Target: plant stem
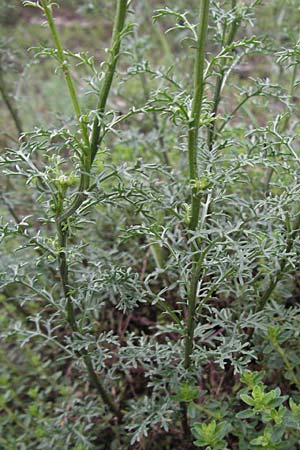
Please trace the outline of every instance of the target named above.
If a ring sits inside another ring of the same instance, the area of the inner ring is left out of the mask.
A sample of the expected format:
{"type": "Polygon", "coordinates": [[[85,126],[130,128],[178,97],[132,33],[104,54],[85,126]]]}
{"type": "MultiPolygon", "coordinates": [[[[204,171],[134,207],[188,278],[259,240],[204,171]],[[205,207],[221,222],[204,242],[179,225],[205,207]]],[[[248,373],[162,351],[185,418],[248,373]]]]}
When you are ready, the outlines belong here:
{"type": "Polygon", "coordinates": [[[189,424],[187,410],[187,406],[185,402],[181,402],[180,405],[180,407],[182,415],[182,427],[185,438],[185,439],[190,440],[191,438],[191,432],[189,424]]]}
{"type": "MultiPolygon", "coordinates": [[[[199,125],[202,107],[204,92],[204,76],[205,54],[206,39],[208,28],[208,24],[209,8],[210,4],[209,0],[200,0],[199,7],[199,22],[197,32],[197,43],[196,55],[194,65],[194,85],[192,105],[188,131],[188,150],[189,172],[189,179],[191,190],[191,216],[189,224],[189,230],[194,231],[197,227],[199,220],[199,216],[201,201],[196,185],[198,177],[198,170],[197,155],[198,147],[199,125]]],[[[192,250],[194,253],[192,260],[191,279],[188,289],[188,314],[185,333],[184,354],[184,366],[186,370],[190,369],[191,363],[191,356],[193,349],[194,341],[195,316],[197,292],[199,276],[198,264],[199,258],[196,252],[198,244],[192,243],[192,250]]],[[[191,434],[188,422],[187,406],[185,402],[181,402],[180,406],[182,414],[182,423],[184,434],[187,440],[191,441],[191,434]]]]}
{"type": "MultiPolygon", "coordinates": [[[[161,154],[163,159],[163,161],[166,165],[170,166],[169,158],[165,146],[165,141],[160,129],[159,122],[157,117],[157,113],[154,109],[152,112],[153,125],[155,130],[156,130],[158,137],[158,142],[161,150],[161,154]]],[[[148,102],[150,97],[150,93],[148,87],[148,82],[147,77],[146,77],[144,72],[141,72],[140,76],[142,91],[143,89],[144,100],[146,104],[148,102]]],[[[142,62],[142,54],[141,56],[138,46],[136,49],[136,54],[138,61],[138,62],[142,62]]],[[[136,40],[138,40],[138,36],[136,32],[135,36],[136,40]]]]}
{"type": "MultiPolygon", "coordinates": [[[[192,108],[188,133],[188,146],[189,168],[189,175],[191,186],[198,178],[197,152],[198,146],[199,124],[202,107],[204,88],[204,81],[203,77],[204,73],[205,53],[205,47],[208,24],[209,0],[200,0],[200,7],[198,31],[197,51],[194,68],[194,92],[192,104],[192,108]]],[[[197,194],[197,190],[195,186],[192,186],[192,193],[191,197],[192,209],[192,213],[190,223],[190,230],[195,230],[198,224],[200,204],[201,200],[197,194]]]]}
{"type": "MultiPolygon", "coordinates": [[[[198,38],[197,45],[197,51],[194,69],[194,90],[191,115],[190,119],[188,135],[189,176],[191,187],[191,199],[192,211],[189,226],[190,231],[194,231],[198,225],[201,200],[194,184],[198,178],[197,152],[198,148],[198,144],[199,124],[202,106],[204,91],[204,78],[203,80],[205,57],[205,49],[208,26],[209,7],[210,3],[209,0],[200,0],[199,21],[197,34],[198,38]]],[[[188,315],[186,328],[185,349],[185,356],[184,365],[186,369],[189,369],[191,364],[191,354],[193,349],[195,312],[196,304],[197,290],[199,274],[198,265],[198,255],[193,256],[191,279],[188,296],[188,315]]],[[[192,244],[193,251],[195,251],[195,244],[192,244]]]]}
{"type": "Polygon", "coordinates": [[[58,58],[62,68],[68,88],[71,99],[77,120],[82,134],[83,140],[88,149],[89,143],[87,128],[86,124],[82,120],[82,116],[80,107],[73,81],[67,60],[66,60],[63,49],[57,29],[53,18],[52,9],[51,5],[48,4],[47,0],[41,0],[41,4],[44,10],[48,25],[54,41],[56,47],[58,58]]]}
{"type": "Polygon", "coordinates": [[[1,61],[0,63],[0,92],[4,102],[12,118],[18,133],[19,137],[22,135],[23,131],[22,123],[17,109],[14,105],[8,91],[3,75],[3,70],[1,66],[1,61]]]}
{"type": "Polygon", "coordinates": [[[196,309],[196,300],[197,296],[198,284],[200,273],[199,261],[197,256],[193,257],[193,262],[191,278],[188,295],[188,315],[186,328],[185,347],[185,351],[184,368],[189,369],[191,365],[191,355],[193,350],[194,342],[195,315],[196,309]]]}
{"type": "MultiPolygon", "coordinates": [[[[279,269],[277,270],[275,274],[271,279],[267,288],[261,298],[260,301],[257,305],[256,311],[259,311],[263,309],[272,294],[278,283],[282,278],[284,274],[284,271],[288,261],[288,257],[286,255],[281,261],[279,269]]],[[[298,234],[300,226],[300,212],[299,212],[296,219],[295,223],[289,237],[287,241],[286,252],[284,253],[289,254],[292,249],[297,234],[298,234]]]]}
{"type": "Polygon", "coordinates": [[[68,218],[74,214],[86,198],[85,191],[89,190],[90,178],[89,173],[98,150],[101,139],[100,135],[101,127],[99,120],[105,111],[107,101],[116,69],[116,65],[118,60],[121,42],[122,32],[124,28],[128,1],[126,0],[118,0],[112,39],[112,47],[111,47],[109,60],[107,63],[107,68],[99,95],[99,99],[96,118],[94,119],[91,140],[89,144],[89,153],[83,165],[79,188],[74,200],[68,209],[61,214],[60,219],[61,223],[65,222],[68,218]]]}
{"type": "MultiPolygon", "coordinates": [[[[64,295],[66,302],[66,315],[67,321],[73,333],[75,333],[79,331],[76,321],[76,317],[72,300],[69,282],[69,273],[66,253],[67,237],[67,232],[62,228],[61,224],[57,224],[59,247],[60,245],[59,260],[59,269],[64,295]]],[[[108,406],[110,410],[118,419],[120,421],[122,417],[120,412],[113,400],[102,384],[101,380],[95,371],[92,361],[87,351],[83,349],[79,353],[82,357],[86,366],[91,384],[96,388],[104,403],[108,406]]]]}
{"type": "MultiPolygon", "coordinates": [[[[213,104],[212,115],[212,121],[208,129],[208,136],[207,141],[209,150],[211,150],[215,139],[216,131],[216,119],[221,98],[221,94],[222,90],[227,67],[228,58],[223,58],[222,61],[219,75],[218,76],[214,92],[213,104]]],[[[231,45],[238,29],[239,23],[239,18],[236,16],[232,23],[226,40],[225,41],[225,47],[231,45]]],[[[232,0],[232,4],[231,8],[235,9],[238,0],[232,0]]]]}
{"type": "MultiPolygon", "coordinates": [[[[292,75],[290,84],[289,95],[289,99],[292,104],[295,89],[296,85],[296,80],[298,65],[298,63],[295,63],[293,67],[292,75]]],[[[267,172],[265,186],[265,190],[269,192],[269,188],[274,171],[274,170],[271,166],[267,172]]],[[[285,132],[287,129],[289,125],[291,115],[290,113],[285,116],[285,117],[283,121],[281,129],[281,133],[285,132]]],[[[280,149],[280,144],[275,147],[277,147],[279,151],[280,149]]]]}
{"type": "Polygon", "coordinates": [[[160,26],[158,22],[154,23],[152,19],[152,9],[150,5],[148,0],[144,0],[143,2],[143,6],[142,7],[146,10],[147,14],[147,20],[150,16],[150,20],[148,21],[149,27],[150,25],[153,29],[153,30],[157,37],[158,41],[161,46],[162,51],[163,50],[166,63],[171,67],[174,63],[172,50],[167,39],[164,31],[160,26]]]}
{"type": "Polygon", "coordinates": [[[294,372],[294,370],[284,350],[276,340],[273,340],[271,341],[274,348],[278,353],[281,357],[285,365],[287,370],[291,377],[292,382],[294,383],[298,390],[300,390],[300,382],[294,372]]]}
{"type": "Polygon", "coordinates": [[[119,56],[121,43],[122,33],[124,29],[126,15],[128,2],[127,0],[118,0],[117,6],[116,19],[114,25],[112,37],[112,45],[109,54],[109,58],[107,62],[107,67],[101,87],[99,95],[99,100],[97,110],[97,114],[94,120],[91,138],[91,163],[93,162],[98,151],[101,127],[101,122],[103,114],[104,114],[108,97],[116,70],[116,66],[119,56]]]}
{"type": "MultiPolygon", "coordinates": [[[[83,148],[81,173],[79,189],[71,206],[65,211],[61,213],[62,205],[58,210],[56,220],[57,232],[59,247],[58,264],[66,305],[66,318],[73,334],[79,331],[76,320],[76,316],[72,299],[69,281],[69,271],[67,257],[67,240],[68,234],[67,221],[74,214],[86,197],[85,191],[89,188],[91,167],[97,151],[100,132],[100,126],[97,119],[95,119],[92,133],[91,144],[88,135],[87,126],[82,120],[82,116],[79,103],[74,85],[57,30],[54,21],[51,7],[46,0],[41,0],[41,4],[44,10],[47,20],[57,51],[58,58],[61,64],[77,119],[81,132],[84,146],[83,148]]],[[[124,26],[128,0],[118,0],[116,16],[112,41],[112,49],[110,53],[110,58],[101,91],[99,96],[98,115],[103,114],[112,83],[120,48],[121,34],[124,26]]],[[[118,408],[109,394],[104,387],[93,366],[92,360],[86,350],[81,350],[79,353],[85,363],[90,380],[99,393],[104,403],[108,406],[110,410],[120,421],[122,417],[118,408]]]]}

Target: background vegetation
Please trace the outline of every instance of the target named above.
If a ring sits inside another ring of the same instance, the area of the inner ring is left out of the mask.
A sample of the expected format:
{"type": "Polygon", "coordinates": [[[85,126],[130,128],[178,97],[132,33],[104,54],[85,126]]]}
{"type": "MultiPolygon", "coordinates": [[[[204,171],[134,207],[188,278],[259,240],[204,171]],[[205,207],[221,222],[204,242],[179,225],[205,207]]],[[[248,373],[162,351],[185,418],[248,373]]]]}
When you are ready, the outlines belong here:
{"type": "Polygon", "coordinates": [[[65,0],[57,7],[44,0],[37,2],[0,1],[1,40],[0,44],[1,252],[0,334],[0,448],[5,450],[56,449],[89,450],[158,449],[300,449],[299,244],[299,39],[300,7],[297,0],[162,1],[149,0],[105,2],[65,0]]]}

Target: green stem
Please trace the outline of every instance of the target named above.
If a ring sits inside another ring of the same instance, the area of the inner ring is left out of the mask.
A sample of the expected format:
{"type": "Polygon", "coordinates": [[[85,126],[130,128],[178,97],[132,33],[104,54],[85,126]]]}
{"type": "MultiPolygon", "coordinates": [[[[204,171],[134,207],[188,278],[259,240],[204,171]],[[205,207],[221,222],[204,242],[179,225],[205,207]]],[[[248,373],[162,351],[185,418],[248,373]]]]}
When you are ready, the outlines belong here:
{"type": "MultiPolygon", "coordinates": [[[[189,230],[194,231],[198,226],[201,201],[196,185],[198,177],[198,166],[197,159],[198,147],[199,125],[202,108],[205,82],[204,79],[205,54],[206,40],[208,28],[208,20],[210,3],[209,0],[200,0],[199,5],[199,22],[197,32],[197,50],[194,65],[194,84],[192,106],[188,130],[188,150],[189,172],[189,180],[191,188],[191,216],[189,224],[189,230]]],[[[193,257],[191,279],[188,289],[188,313],[185,332],[184,353],[184,366],[186,370],[190,369],[191,363],[191,356],[193,351],[194,343],[195,314],[199,272],[198,267],[199,257],[196,253],[193,257]]],[[[190,432],[188,420],[187,403],[181,402],[180,406],[182,414],[182,424],[184,433],[187,440],[190,440],[190,432]]],[[[193,242],[191,250],[195,252],[197,245],[193,242]]]]}
{"type": "Polygon", "coordinates": [[[294,372],[294,370],[283,348],[281,348],[281,347],[277,341],[273,340],[271,341],[272,343],[274,348],[278,353],[281,357],[285,365],[287,370],[291,377],[292,382],[296,385],[299,391],[300,388],[300,382],[294,372]]]}
{"type": "Polygon", "coordinates": [[[193,231],[196,229],[198,223],[200,206],[201,200],[197,192],[197,188],[193,185],[198,178],[197,152],[198,148],[199,123],[201,114],[204,90],[204,83],[205,48],[208,26],[209,4],[209,0],[200,0],[200,6],[198,32],[197,50],[194,68],[194,90],[191,115],[189,124],[188,135],[188,147],[189,169],[189,176],[192,187],[191,199],[192,211],[189,229],[193,231]]]}
{"type": "Polygon", "coordinates": [[[10,95],[9,95],[8,91],[3,75],[3,70],[0,64],[0,92],[4,102],[9,112],[17,130],[19,136],[21,136],[23,132],[23,129],[21,120],[19,116],[18,111],[14,105],[10,95]]]}
{"type": "Polygon", "coordinates": [[[82,120],[82,116],[80,107],[73,81],[68,64],[65,57],[62,45],[60,39],[53,17],[51,5],[48,4],[47,0],[41,0],[41,4],[44,10],[48,25],[54,41],[57,50],[58,58],[62,68],[68,88],[71,99],[77,120],[82,133],[83,140],[87,148],[89,147],[89,142],[87,128],[86,124],[82,120]]]}
{"type": "Polygon", "coordinates": [[[150,16],[150,19],[148,22],[149,26],[152,26],[153,30],[157,37],[159,43],[164,53],[165,60],[167,64],[167,65],[172,66],[174,63],[172,50],[169,44],[165,34],[158,22],[154,23],[152,19],[152,9],[149,4],[149,0],[147,0],[143,2],[143,9],[144,7],[147,13],[147,20],[150,16]]]}
{"type": "Polygon", "coordinates": [[[199,275],[199,270],[196,258],[194,258],[193,263],[191,279],[188,296],[188,315],[186,328],[185,347],[185,351],[184,368],[189,369],[191,365],[191,357],[193,349],[194,343],[195,316],[196,306],[197,291],[198,287],[199,275]]]}
{"type": "Polygon", "coordinates": [[[107,63],[107,68],[99,95],[99,101],[97,111],[97,116],[94,120],[89,151],[88,160],[83,168],[81,176],[79,188],[74,200],[68,209],[62,213],[59,219],[61,223],[67,222],[65,221],[74,214],[86,198],[86,192],[89,188],[90,178],[89,173],[99,147],[101,126],[99,119],[104,113],[108,97],[111,87],[119,55],[121,40],[121,35],[124,28],[128,1],[126,0],[118,0],[117,4],[117,8],[113,30],[112,43],[109,60],[107,63]]]}
{"type": "MultiPolygon", "coordinates": [[[[261,298],[259,303],[257,305],[256,311],[262,310],[265,306],[270,297],[277,286],[279,281],[281,280],[284,274],[284,271],[288,262],[288,258],[286,255],[281,261],[279,269],[277,270],[275,274],[271,279],[267,288],[261,298]]],[[[300,213],[298,213],[295,223],[289,237],[287,241],[286,252],[287,256],[289,254],[293,247],[295,239],[299,231],[300,225],[300,213]]]]}
{"type": "MultiPolygon", "coordinates": [[[[91,166],[97,151],[99,135],[97,140],[94,133],[100,132],[100,126],[96,127],[94,122],[92,137],[90,144],[86,125],[82,120],[81,112],[73,81],[70,72],[53,18],[51,7],[46,0],[41,0],[41,4],[44,10],[53,39],[57,50],[58,58],[61,64],[80,129],[82,134],[82,138],[85,146],[82,157],[82,168],[79,189],[72,204],[65,212],[61,213],[61,208],[59,208],[56,220],[58,242],[60,248],[58,258],[59,269],[66,305],[66,318],[73,334],[79,331],[76,320],[76,316],[72,299],[69,281],[69,271],[67,257],[67,239],[68,235],[67,222],[70,217],[75,213],[86,197],[85,191],[89,188],[91,166]]],[[[103,114],[105,107],[115,70],[120,47],[121,35],[124,25],[125,17],[127,9],[127,0],[118,0],[116,16],[113,35],[113,46],[107,72],[104,78],[103,88],[100,93],[99,108],[98,114],[103,114]]],[[[95,371],[92,361],[87,351],[81,350],[79,353],[85,363],[91,383],[95,386],[103,401],[116,416],[120,422],[121,415],[119,410],[111,397],[104,387],[99,377],[95,371]]]]}
{"type": "MultiPolygon", "coordinates": [[[[218,112],[224,80],[227,68],[228,58],[222,58],[222,65],[217,80],[214,92],[213,104],[212,115],[212,121],[209,127],[208,132],[208,136],[207,141],[209,150],[211,150],[215,139],[216,131],[216,119],[218,112]]],[[[239,19],[237,16],[232,23],[226,40],[225,41],[225,47],[231,45],[234,40],[239,24],[239,19]]],[[[232,0],[232,10],[234,10],[236,6],[238,0],[232,0]]]]}
{"type": "MultiPolygon", "coordinates": [[[[170,164],[168,156],[167,151],[165,148],[165,143],[164,138],[161,132],[158,119],[157,114],[155,110],[153,110],[152,113],[153,124],[154,128],[157,132],[158,138],[158,142],[161,150],[161,154],[163,159],[163,161],[166,165],[170,166],[170,164]]],[[[144,72],[143,71],[140,75],[141,85],[143,92],[145,105],[149,100],[150,96],[150,93],[148,87],[148,81],[146,76],[144,72]]],[[[136,49],[136,54],[138,61],[138,62],[142,62],[142,56],[140,52],[138,46],[136,49]]],[[[138,36],[136,32],[135,37],[135,38],[138,42],[138,36]]],[[[149,9],[149,7],[146,8],[149,9]]]]}
{"type": "Polygon", "coordinates": [[[124,29],[126,15],[128,2],[127,0],[118,0],[117,6],[116,19],[114,25],[112,39],[112,45],[109,54],[109,58],[107,62],[107,67],[101,87],[99,95],[99,101],[97,110],[97,114],[94,120],[91,138],[91,163],[94,161],[99,147],[99,143],[101,128],[101,123],[102,117],[105,111],[107,101],[111,88],[116,69],[116,65],[119,57],[120,51],[122,33],[124,29]]]}
{"type": "MultiPolygon", "coordinates": [[[[296,78],[297,74],[298,64],[294,64],[290,85],[289,94],[289,98],[290,102],[292,102],[296,85],[296,78]]],[[[269,192],[269,188],[273,174],[274,174],[274,170],[271,166],[267,172],[265,186],[265,190],[269,192]]],[[[281,131],[282,133],[286,131],[289,125],[291,115],[289,112],[285,117],[282,124],[281,131]]],[[[280,145],[276,146],[279,151],[280,149],[280,145]]]]}
{"type": "MultiPolygon", "coordinates": [[[[192,212],[189,227],[190,231],[194,231],[197,227],[199,219],[199,214],[201,199],[197,192],[197,188],[193,185],[198,178],[197,152],[198,148],[198,144],[199,124],[202,106],[204,91],[204,77],[205,49],[208,26],[209,7],[210,3],[209,0],[200,0],[199,22],[197,36],[198,36],[197,49],[194,70],[194,92],[188,134],[189,176],[192,190],[191,195],[192,212]]],[[[188,315],[186,328],[185,347],[185,354],[184,365],[186,369],[189,369],[191,364],[191,355],[193,350],[194,340],[195,314],[197,291],[199,276],[198,260],[199,258],[197,254],[193,255],[191,279],[188,296],[188,315]]],[[[195,252],[195,246],[193,243],[192,248],[195,252]]]]}
{"type": "MultiPolygon", "coordinates": [[[[79,332],[74,309],[69,282],[69,272],[66,253],[67,239],[67,232],[63,229],[61,224],[57,223],[58,240],[60,249],[58,258],[59,262],[59,269],[66,305],[66,319],[73,333],[79,332]]],[[[93,366],[92,360],[86,350],[82,349],[79,353],[83,359],[88,372],[89,378],[91,383],[97,390],[103,401],[109,408],[112,413],[121,421],[122,417],[120,412],[112,398],[106,390],[103,385],[93,366]]]]}
{"type": "Polygon", "coordinates": [[[58,259],[59,263],[59,269],[64,295],[66,302],[66,310],[67,320],[73,330],[76,330],[77,327],[76,322],[75,313],[71,296],[69,282],[69,275],[67,259],[66,251],[67,241],[67,233],[62,227],[60,223],[57,226],[59,249],[59,255],[58,259]]]}

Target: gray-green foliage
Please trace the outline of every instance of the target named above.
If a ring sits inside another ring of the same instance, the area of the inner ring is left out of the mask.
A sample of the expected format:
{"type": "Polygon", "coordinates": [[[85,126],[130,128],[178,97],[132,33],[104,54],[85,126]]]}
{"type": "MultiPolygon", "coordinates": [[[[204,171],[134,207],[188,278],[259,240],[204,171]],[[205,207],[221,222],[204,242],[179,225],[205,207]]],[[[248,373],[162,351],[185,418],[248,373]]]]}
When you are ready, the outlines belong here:
{"type": "MultiPolygon", "coordinates": [[[[1,262],[1,326],[4,348],[3,361],[1,405],[8,416],[0,415],[1,445],[7,449],[97,449],[150,448],[153,441],[161,449],[175,448],[175,440],[208,449],[239,448],[294,448],[300,438],[298,426],[300,374],[298,284],[299,238],[299,170],[297,94],[299,56],[297,30],[292,26],[284,49],[281,40],[271,42],[257,30],[255,15],[265,10],[260,1],[199,1],[187,12],[185,2],[155,9],[147,6],[145,19],[141,20],[142,2],[117,0],[116,26],[106,63],[101,64],[87,53],[75,53],[62,47],[53,21],[50,2],[23,2],[45,14],[56,46],[36,48],[36,61],[53,60],[57,66],[53,77],[63,77],[75,112],[55,128],[37,123],[35,129],[22,132],[19,142],[11,140],[1,155],[3,178],[1,236],[3,255],[1,262]],[[205,19],[199,28],[198,7],[209,12],[207,43],[201,47],[205,19]],[[129,10],[124,24],[124,8],[129,10]]],[[[290,14],[290,3],[277,7],[273,23],[285,24],[290,14]]],[[[11,105],[18,108],[11,95],[11,105]]]]}

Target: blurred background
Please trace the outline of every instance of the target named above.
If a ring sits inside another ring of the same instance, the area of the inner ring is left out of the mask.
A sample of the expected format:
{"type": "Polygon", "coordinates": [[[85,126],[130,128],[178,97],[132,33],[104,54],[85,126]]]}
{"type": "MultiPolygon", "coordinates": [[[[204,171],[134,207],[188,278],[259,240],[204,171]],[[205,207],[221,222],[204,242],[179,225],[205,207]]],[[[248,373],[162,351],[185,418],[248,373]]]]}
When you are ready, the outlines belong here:
{"type": "MultiPolygon", "coordinates": [[[[39,9],[30,7],[24,7],[20,1],[13,1],[0,0],[0,23],[1,27],[0,44],[1,67],[9,93],[18,105],[19,115],[22,119],[22,127],[28,131],[35,125],[47,123],[50,119],[54,123],[68,116],[71,111],[68,98],[65,97],[64,82],[62,76],[54,76],[55,64],[51,58],[39,57],[37,47],[52,47],[52,41],[46,26],[42,26],[43,18],[39,9]]],[[[300,11],[299,1],[270,0],[261,2],[255,22],[255,27],[243,31],[248,34],[264,35],[271,57],[252,54],[249,62],[235,69],[238,83],[247,83],[248,78],[254,75],[253,70],[255,66],[255,77],[270,77],[272,81],[284,83],[284,73],[280,73],[280,67],[274,64],[273,54],[280,49],[282,44],[286,46],[298,39],[297,31],[299,27],[300,11]]],[[[65,48],[75,53],[83,51],[95,57],[96,68],[104,60],[104,49],[108,46],[111,33],[111,21],[113,13],[113,2],[65,0],[57,3],[61,5],[54,9],[56,20],[65,48]]],[[[156,8],[168,6],[168,2],[156,0],[140,0],[132,2],[132,21],[138,25],[139,43],[135,51],[140,53],[141,59],[146,59],[158,67],[161,63],[166,64],[166,56],[177,56],[178,60],[185,54],[186,47],[180,43],[182,36],[169,33],[166,38],[163,33],[168,27],[167,21],[153,25],[152,14],[156,8]]],[[[8,145],[8,136],[15,137],[14,127],[2,98],[0,98],[0,146],[8,145]]],[[[177,0],[172,2],[172,8],[176,2],[177,8],[195,10],[196,0],[177,0]]],[[[75,75],[79,84],[85,85],[84,74],[78,67],[75,75]]],[[[140,86],[133,86],[131,92],[135,104],[140,93],[140,86]]],[[[120,100],[121,107],[124,102],[120,100]]],[[[227,2],[215,2],[221,4],[227,2]]],[[[185,65],[187,72],[189,67],[185,65]]]]}

